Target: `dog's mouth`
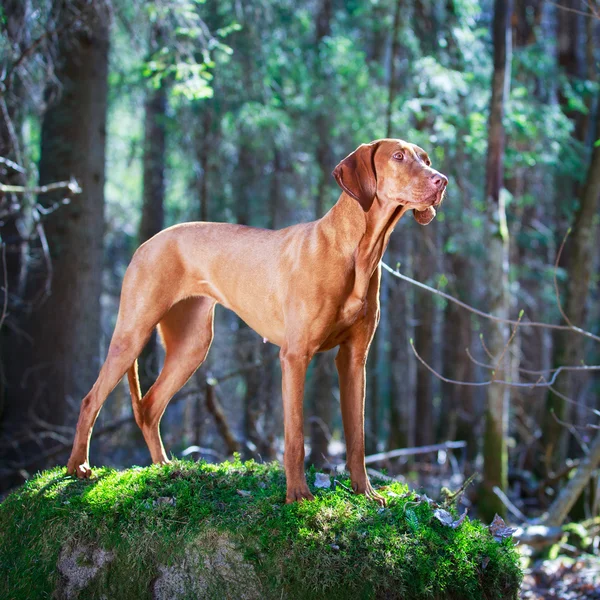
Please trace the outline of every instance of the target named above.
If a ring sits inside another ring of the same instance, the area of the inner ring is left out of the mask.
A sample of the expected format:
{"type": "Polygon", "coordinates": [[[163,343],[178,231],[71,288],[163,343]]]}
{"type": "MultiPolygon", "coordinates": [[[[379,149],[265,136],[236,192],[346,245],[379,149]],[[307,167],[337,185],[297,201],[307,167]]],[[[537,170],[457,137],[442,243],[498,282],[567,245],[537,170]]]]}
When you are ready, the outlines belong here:
{"type": "Polygon", "coordinates": [[[416,210],[421,211],[425,210],[430,207],[436,207],[440,205],[443,199],[445,190],[434,192],[434,193],[416,202],[407,203],[410,207],[416,210]]]}

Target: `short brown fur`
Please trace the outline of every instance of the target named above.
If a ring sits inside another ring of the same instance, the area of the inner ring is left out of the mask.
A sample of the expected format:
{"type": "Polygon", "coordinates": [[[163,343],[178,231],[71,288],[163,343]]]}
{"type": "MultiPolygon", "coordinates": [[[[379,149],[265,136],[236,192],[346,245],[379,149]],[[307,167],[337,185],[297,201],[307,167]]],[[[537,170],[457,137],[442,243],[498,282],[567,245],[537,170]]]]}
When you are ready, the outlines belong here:
{"type": "Polygon", "coordinates": [[[424,150],[401,140],[385,139],[360,146],[337,166],[333,173],[343,192],[334,207],[320,220],[273,231],[230,224],[197,222],[177,225],[161,232],[137,249],[124,278],[118,317],[106,360],[94,385],[82,403],[68,472],[81,478],[90,477],[89,444],[93,425],[106,398],[126,372],[130,383],[135,420],[141,429],[155,463],[168,463],[158,427],[168,402],[203,362],[212,343],[214,308],[217,302],[234,311],[260,335],[280,347],[284,417],[285,452],[284,459],[287,481],[286,502],[312,498],[304,474],[303,398],[306,369],[315,353],[340,346],[335,362],[339,375],[342,414],[347,450],[347,463],[354,490],[383,504],[383,498],[371,487],[364,464],[364,420],[365,368],[369,347],[379,320],[380,261],[396,223],[411,208],[420,224],[431,222],[447,185],[447,179],[432,168],[424,150]],[[137,374],[137,357],[157,325],[166,350],[165,365],[153,386],[142,399],[137,374]]]}

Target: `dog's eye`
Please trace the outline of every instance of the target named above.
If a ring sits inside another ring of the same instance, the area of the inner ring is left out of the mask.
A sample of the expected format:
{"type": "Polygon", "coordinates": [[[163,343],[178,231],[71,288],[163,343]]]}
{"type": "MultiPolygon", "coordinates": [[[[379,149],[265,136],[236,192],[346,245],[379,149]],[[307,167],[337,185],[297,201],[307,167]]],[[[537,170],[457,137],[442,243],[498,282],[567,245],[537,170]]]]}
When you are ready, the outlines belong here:
{"type": "Polygon", "coordinates": [[[396,160],[400,161],[404,160],[404,153],[402,152],[397,152],[393,154],[393,158],[396,160]]]}
{"type": "Polygon", "coordinates": [[[431,166],[432,163],[431,162],[428,158],[425,162],[428,167],[431,166]]]}

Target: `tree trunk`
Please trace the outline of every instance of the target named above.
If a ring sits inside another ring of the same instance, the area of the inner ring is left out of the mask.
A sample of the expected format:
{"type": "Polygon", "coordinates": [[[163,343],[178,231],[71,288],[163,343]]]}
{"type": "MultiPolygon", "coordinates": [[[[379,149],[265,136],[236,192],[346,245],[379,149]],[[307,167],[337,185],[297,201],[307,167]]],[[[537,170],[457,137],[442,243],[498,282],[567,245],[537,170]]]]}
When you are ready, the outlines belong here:
{"type": "MultiPolygon", "coordinates": [[[[472,326],[470,313],[453,303],[448,301],[444,314],[443,354],[443,372],[445,377],[461,381],[474,381],[474,365],[467,355],[465,350],[471,346],[472,326]]],[[[465,440],[467,444],[467,456],[469,460],[474,461],[478,452],[478,447],[475,429],[475,421],[476,413],[473,387],[458,386],[443,382],[442,387],[443,404],[446,408],[447,423],[442,422],[441,434],[443,439],[465,440]]],[[[470,298],[470,266],[467,258],[458,254],[454,254],[449,257],[449,271],[455,276],[455,283],[449,292],[458,298],[466,299],[470,298]]]]}
{"type": "MultiPolygon", "coordinates": [[[[21,332],[9,326],[17,325],[26,310],[23,304],[25,290],[28,240],[32,232],[26,216],[29,198],[0,192],[0,249],[3,253],[6,271],[2,267],[1,282],[6,277],[6,289],[0,292],[1,301],[7,300],[7,309],[0,337],[0,424],[13,414],[18,421],[19,405],[8,405],[10,388],[19,388],[21,384],[20,378],[23,374],[23,364],[29,360],[29,345],[24,344],[21,332]],[[14,204],[20,206],[19,210],[13,211],[14,204]]],[[[24,167],[21,151],[21,125],[23,117],[23,96],[25,91],[19,79],[14,77],[11,87],[0,95],[0,155],[24,167]]],[[[17,52],[22,52],[29,44],[25,19],[29,4],[20,0],[6,0],[3,6],[4,20],[3,29],[9,44],[17,52]]],[[[7,165],[0,164],[0,180],[7,185],[25,185],[27,181],[26,174],[7,165]]],[[[0,60],[0,69],[6,70],[9,56],[0,60]]],[[[13,426],[8,425],[7,432],[13,426]]]]}
{"type": "MultiPolygon", "coordinates": [[[[164,228],[165,171],[166,153],[166,125],[167,93],[166,84],[162,81],[158,88],[148,89],[144,107],[145,117],[143,168],[143,202],[141,220],[139,230],[139,244],[144,243],[164,228]]],[[[155,329],[139,358],[139,369],[140,385],[144,394],[154,382],[158,374],[159,368],[159,345],[155,329]]],[[[150,49],[151,54],[160,49],[161,39],[160,27],[154,25],[151,32],[150,49]]]]}
{"type": "MultiPolygon", "coordinates": [[[[512,0],[495,0],[493,28],[494,54],[494,68],[488,130],[489,141],[486,172],[486,185],[488,248],[488,304],[490,313],[502,319],[508,319],[510,304],[508,274],[509,262],[509,241],[502,187],[504,175],[505,134],[503,124],[504,107],[510,84],[511,45],[511,26],[512,0]]],[[[507,448],[509,389],[505,386],[493,383],[488,387],[484,441],[484,470],[479,507],[485,518],[492,518],[495,513],[505,515],[505,506],[493,492],[494,485],[505,491],[507,487],[507,448]]],[[[491,322],[487,346],[497,362],[495,378],[504,378],[508,372],[508,354],[505,350],[509,334],[508,328],[503,324],[491,322]]]]}
{"type": "MultiPolygon", "coordinates": [[[[566,243],[564,266],[567,273],[567,284],[564,311],[571,323],[586,329],[587,308],[589,296],[589,284],[593,269],[594,253],[596,249],[595,234],[597,230],[594,219],[598,209],[598,198],[600,182],[600,148],[594,146],[586,180],[579,191],[576,180],[568,180],[560,185],[560,206],[572,205],[575,197],[579,196],[579,207],[575,215],[572,232],[566,243]]],[[[564,400],[550,391],[547,398],[543,432],[545,470],[552,471],[564,462],[567,455],[567,431],[555,420],[554,415],[563,421],[571,421],[573,410],[564,400]]],[[[561,14],[559,18],[558,40],[559,44],[559,62],[570,79],[581,76],[581,63],[579,59],[577,34],[580,15],[570,13],[566,16],[561,14]]],[[[580,365],[584,358],[585,344],[584,338],[559,330],[554,337],[554,366],[569,365],[580,365]]],[[[554,386],[559,394],[577,401],[585,385],[586,377],[576,373],[568,372],[561,375],[554,386]]],[[[563,109],[575,123],[575,138],[582,142],[587,138],[588,118],[580,113],[566,110],[567,102],[563,99],[563,109]]],[[[592,144],[600,137],[600,110],[596,109],[595,121],[592,125],[592,144]]],[[[591,113],[592,106],[590,102],[587,110],[591,113]]],[[[588,36],[588,44],[593,41],[588,36]]],[[[595,69],[591,66],[591,76],[595,69]]]]}
{"type": "MultiPolygon", "coordinates": [[[[432,375],[424,366],[418,364],[416,376],[416,398],[415,445],[431,445],[434,441],[434,421],[432,375]]],[[[434,334],[434,299],[430,294],[422,294],[415,306],[416,323],[414,337],[414,343],[417,351],[427,364],[433,364],[434,334]]],[[[435,226],[432,222],[430,226],[423,228],[419,232],[418,250],[416,259],[415,276],[417,280],[429,284],[435,268],[433,234],[435,226]]]]}
{"type": "MultiPolygon", "coordinates": [[[[315,203],[315,218],[321,218],[327,209],[325,204],[331,168],[329,140],[331,121],[323,98],[328,92],[327,87],[323,84],[324,68],[321,57],[322,39],[330,34],[332,10],[332,0],[320,0],[316,22],[315,43],[316,47],[315,70],[321,101],[315,121],[315,128],[318,138],[316,153],[316,159],[319,172],[319,180],[315,203]]],[[[332,391],[334,370],[331,352],[320,353],[315,356],[309,404],[309,423],[311,447],[308,463],[320,468],[327,462],[332,409],[332,391]]]]}
{"type": "MultiPolygon", "coordinates": [[[[388,316],[389,324],[390,404],[389,431],[386,446],[390,449],[415,445],[415,412],[416,363],[409,344],[414,332],[414,290],[393,280],[389,287],[389,299],[388,306],[392,307],[388,316]]],[[[393,108],[397,91],[397,62],[402,48],[399,36],[404,0],[397,0],[395,4],[391,38],[388,86],[388,100],[386,114],[386,137],[391,137],[393,130],[393,108]]],[[[412,252],[413,248],[412,229],[408,223],[403,223],[398,230],[391,235],[386,258],[394,268],[400,262],[402,272],[410,276],[412,272],[412,252]]]]}
{"type": "MultiPolygon", "coordinates": [[[[389,433],[387,441],[388,450],[404,447],[411,447],[415,445],[415,414],[416,362],[409,343],[414,331],[414,290],[402,281],[394,280],[389,287],[390,296],[388,304],[391,308],[389,318],[389,358],[391,375],[390,390],[390,402],[389,433]]],[[[406,224],[391,235],[386,257],[392,267],[399,263],[401,271],[408,276],[412,276],[412,239],[406,224]]]]}
{"type": "MultiPolygon", "coordinates": [[[[97,376],[100,364],[100,297],[102,289],[104,184],[109,34],[110,17],[107,7],[81,1],[62,6],[57,27],[66,27],[73,9],[78,11],[80,24],[75,31],[65,31],[59,39],[54,73],[62,88],[44,115],[41,133],[40,184],[75,178],[84,192],[66,205],[44,217],[53,275],[49,294],[44,293],[47,275],[41,248],[37,248],[37,261],[32,261],[27,283],[28,292],[35,301],[30,317],[22,325],[30,339],[21,343],[30,345],[19,361],[11,366],[13,381],[9,402],[14,417],[16,412],[21,415],[20,425],[28,428],[26,414],[30,411],[53,425],[62,425],[75,415],[69,403],[77,403],[88,392],[97,376]]],[[[38,199],[46,207],[63,197],[59,194],[49,194],[38,199]]],[[[30,448],[22,447],[23,454],[40,454],[40,445],[30,448]]],[[[34,470],[45,465],[32,462],[34,470]]],[[[46,97],[53,100],[52,89],[46,97]]]]}

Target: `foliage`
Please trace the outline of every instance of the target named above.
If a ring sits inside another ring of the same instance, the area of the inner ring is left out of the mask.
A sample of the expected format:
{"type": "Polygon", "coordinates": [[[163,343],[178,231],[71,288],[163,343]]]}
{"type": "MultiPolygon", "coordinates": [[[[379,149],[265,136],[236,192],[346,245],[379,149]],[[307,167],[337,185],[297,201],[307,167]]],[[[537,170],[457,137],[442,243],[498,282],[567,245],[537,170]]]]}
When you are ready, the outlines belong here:
{"type": "MultiPolygon", "coordinates": [[[[11,495],[0,506],[0,571],[0,596],[14,599],[50,596],[59,578],[55,567],[62,548],[85,542],[116,554],[108,574],[91,583],[85,597],[146,597],[161,565],[173,564],[187,556],[198,537],[209,530],[232,536],[259,577],[266,598],[314,598],[403,598],[501,599],[516,598],[521,576],[513,541],[496,542],[481,523],[467,519],[455,529],[445,526],[434,517],[431,505],[397,482],[381,488],[389,504],[385,509],[345,490],[350,483],[344,475],[335,489],[315,489],[316,501],[285,505],[284,473],[279,465],[236,461],[214,465],[181,461],[168,465],[117,471],[101,467],[91,481],[77,481],[58,468],[40,474],[11,495]]],[[[315,472],[309,472],[309,482],[313,484],[315,472]]]]}

